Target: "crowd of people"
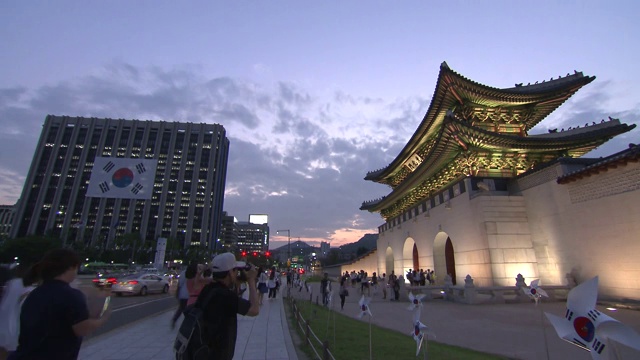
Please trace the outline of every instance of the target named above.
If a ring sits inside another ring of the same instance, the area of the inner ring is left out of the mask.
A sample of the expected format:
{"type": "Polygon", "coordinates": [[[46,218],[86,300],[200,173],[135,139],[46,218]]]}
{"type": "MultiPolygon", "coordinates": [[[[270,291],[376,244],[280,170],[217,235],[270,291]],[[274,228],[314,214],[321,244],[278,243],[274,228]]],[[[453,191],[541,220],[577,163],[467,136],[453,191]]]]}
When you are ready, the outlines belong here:
{"type": "MultiPolygon", "coordinates": [[[[78,288],[76,279],[81,262],[77,253],[69,249],[57,249],[46,253],[40,262],[28,268],[18,265],[0,266],[0,360],[68,360],[77,360],[83,339],[106,323],[110,317],[111,309],[104,305],[109,294],[92,287],[78,288]]],[[[255,316],[259,314],[263,294],[269,291],[269,298],[275,298],[280,281],[279,273],[273,267],[266,273],[252,265],[237,261],[231,252],[215,256],[209,266],[193,263],[180,273],[176,294],[178,307],[171,321],[172,329],[181,316],[191,309],[199,308],[209,328],[207,333],[216,335],[206,338],[206,349],[216,349],[206,354],[205,359],[233,359],[237,334],[237,315],[255,316]],[[266,289],[257,290],[258,284],[262,279],[266,284],[266,289]],[[241,294],[248,290],[249,294],[246,300],[241,294]]],[[[186,355],[190,359],[195,357],[186,355]]]]}
{"type": "MultiPolygon", "coordinates": [[[[358,272],[353,270],[350,272],[346,271],[339,278],[339,294],[341,306],[343,310],[346,299],[349,294],[349,289],[355,289],[360,295],[373,296],[382,295],[382,299],[389,297],[389,301],[398,301],[400,296],[400,284],[406,280],[401,276],[396,276],[393,270],[389,276],[384,272],[381,276],[374,271],[370,276],[366,271],[362,270],[358,272]]],[[[409,269],[406,275],[407,280],[411,286],[420,286],[433,285],[435,282],[435,275],[434,271],[430,269],[424,270],[415,270],[409,269]]],[[[324,306],[328,304],[328,297],[332,290],[331,281],[327,273],[325,273],[320,285],[321,292],[324,306]]]]}
{"type": "MultiPolygon", "coordinates": [[[[90,297],[108,296],[96,290],[90,294],[74,286],[81,260],[74,251],[67,249],[58,249],[47,252],[40,262],[27,269],[19,266],[0,267],[0,346],[0,360],[43,359],[77,359],[83,338],[102,326],[109,318],[111,311],[107,307],[94,312],[90,303],[90,297]]],[[[217,350],[204,357],[212,359],[233,359],[237,332],[237,314],[249,316],[258,315],[266,293],[269,299],[275,299],[281,284],[280,272],[274,267],[263,269],[236,260],[232,253],[224,253],[214,257],[210,265],[192,263],[180,273],[176,293],[178,307],[171,320],[171,328],[175,327],[179,317],[194,308],[200,309],[206,322],[219,328],[210,331],[216,335],[206,340],[206,348],[217,350]],[[248,300],[242,295],[248,290],[248,300]]],[[[340,302],[342,310],[350,290],[366,296],[382,295],[382,299],[399,300],[400,284],[406,280],[401,276],[372,273],[361,270],[343,273],[338,280],[340,302]]],[[[413,286],[423,286],[435,283],[435,273],[429,269],[425,270],[408,270],[406,278],[413,286]]],[[[285,272],[288,287],[311,290],[305,279],[295,270],[285,272]]],[[[329,305],[334,280],[325,273],[320,284],[323,305],[329,305]]]]}

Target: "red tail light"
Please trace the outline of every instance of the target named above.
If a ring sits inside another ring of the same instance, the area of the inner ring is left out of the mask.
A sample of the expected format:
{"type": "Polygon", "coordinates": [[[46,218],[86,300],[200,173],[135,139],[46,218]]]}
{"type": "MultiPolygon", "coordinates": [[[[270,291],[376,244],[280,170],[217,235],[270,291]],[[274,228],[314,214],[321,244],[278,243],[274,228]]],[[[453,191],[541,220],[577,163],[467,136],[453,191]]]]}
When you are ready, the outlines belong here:
{"type": "Polygon", "coordinates": [[[93,279],[92,282],[97,283],[101,280],[98,279],[93,279]]]}
{"type": "Polygon", "coordinates": [[[112,277],[113,278],[108,278],[107,281],[108,282],[111,284],[113,284],[117,282],[117,279],[112,277]]]}
{"type": "Polygon", "coordinates": [[[138,284],[138,281],[136,280],[130,280],[132,281],[128,281],[128,284],[134,285],[138,284]]]}

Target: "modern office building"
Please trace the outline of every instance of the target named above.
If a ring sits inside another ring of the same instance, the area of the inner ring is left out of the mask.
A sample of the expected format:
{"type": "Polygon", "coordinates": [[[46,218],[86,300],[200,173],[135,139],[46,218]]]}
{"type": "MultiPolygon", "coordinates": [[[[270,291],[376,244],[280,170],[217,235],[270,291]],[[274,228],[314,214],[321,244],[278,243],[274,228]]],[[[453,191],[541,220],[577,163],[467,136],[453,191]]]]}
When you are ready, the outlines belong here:
{"type": "Polygon", "coordinates": [[[159,238],[176,238],[183,246],[198,245],[211,249],[216,247],[220,236],[229,144],[224,127],[217,124],[87,118],[48,115],[46,118],[20,200],[17,205],[10,237],[50,233],[62,237],[67,242],[81,242],[87,245],[106,246],[117,236],[129,233],[140,233],[143,240],[154,243],[159,238]]]}
{"type": "Polygon", "coordinates": [[[328,256],[330,249],[330,243],[328,242],[324,242],[323,240],[320,245],[320,252],[319,256],[320,258],[324,258],[328,256]]]}
{"type": "Polygon", "coordinates": [[[228,215],[225,210],[222,217],[222,226],[220,240],[219,245],[222,250],[229,252],[237,252],[238,232],[237,220],[233,215],[228,215]]]}
{"type": "Polygon", "coordinates": [[[269,250],[269,236],[268,215],[249,215],[249,222],[236,222],[237,234],[237,251],[257,252],[261,252],[263,253],[269,250]]]}
{"type": "Polygon", "coordinates": [[[0,205],[0,237],[8,236],[10,233],[11,226],[13,218],[14,210],[14,205],[0,205]]]}

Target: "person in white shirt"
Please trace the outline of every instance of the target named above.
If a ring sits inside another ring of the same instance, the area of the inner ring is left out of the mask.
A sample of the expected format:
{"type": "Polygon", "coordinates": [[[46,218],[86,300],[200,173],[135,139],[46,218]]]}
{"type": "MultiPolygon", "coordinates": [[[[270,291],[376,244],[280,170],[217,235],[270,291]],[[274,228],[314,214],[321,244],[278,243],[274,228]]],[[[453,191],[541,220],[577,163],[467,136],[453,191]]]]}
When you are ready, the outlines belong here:
{"type": "Polygon", "coordinates": [[[24,300],[33,288],[33,286],[25,286],[25,281],[30,282],[20,276],[20,269],[13,265],[8,269],[4,269],[8,271],[9,280],[5,283],[0,302],[0,360],[6,359],[9,353],[15,351],[18,345],[20,309],[24,300]]]}
{"type": "Polygon", "coordinates": [[[186,270],[183,270],[179,275],[177,288],[176,293],[176,297],[179,302],[179,306],[174,314],[171,321],[171,328],[173,329],[178,319],[185,309],[189,298],[189,292],[186,285],[186,270]]]}

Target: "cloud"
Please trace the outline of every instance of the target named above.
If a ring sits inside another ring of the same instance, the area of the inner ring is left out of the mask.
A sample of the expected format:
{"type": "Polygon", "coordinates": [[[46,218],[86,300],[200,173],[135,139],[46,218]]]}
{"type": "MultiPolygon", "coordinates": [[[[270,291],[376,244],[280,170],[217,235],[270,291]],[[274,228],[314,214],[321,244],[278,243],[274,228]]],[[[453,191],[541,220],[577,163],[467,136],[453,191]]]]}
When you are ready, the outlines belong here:
{"type": "MultiPolygon", "coordinates": [[[[291,228],[292,239],[333,240],[333,245],[356,240],[364,233],[374,232],[383,221],[381,216],[358,210],[363,201],[375,199],[388,194],[388,187],[363,180],[366,174],[389,164],[403,148],[421,121],[429,105],[430,99],[415,97],[384,99],[345,93],[338,89],[328,95],[313,92],[292,82],[276,82],[269,86],[229,77],[207,78],[197,66],[185,66],[172,69],[135,67],[125,63],[115,62],[107,65],[99,72],[72,80],[37,88],[0,88],[0,203],[13,204],[20,195],[45,116],[50,114],[75,116],[219,123],[225,127],[231,144],[230,148],[224,209],[241,220],[247,220],[249,214],[269,214],[272,228],[291,228]]],[[[540,125],[542,133],[545,127],[566,127],[613,116],[627,123],[640,123],[639,106],[611,112],[610,84],[604,84],[583,95],[574,97],[540,125]]],[[[624,148],[628,142],[638,142],[638,131],[607,143],[624,148]]]]}
{"type": "Polygon", "coordinates": [[[0,203],[13,203],[19,197],[45,116],[49,114],[75,116],[174,121],[215,122],[224,125],[231,142],[224,209],[243,221],[252,213],[269,213],[271,226],[290,228],[293,235],[306,239],[345,240],[345,234],[351,233],[356,241],[361,233],[374,232],[382,220],[379,215],[360,211],[359,207],[363,201],[379,197],[387,193],[387,187],[362,180],[367,172],[386,165],[397,153],[411,134],[410,125],[401,124],[403,134],[392,133],[393,124],[387,123],[383,131],[372,126],[388,120],[404,121],[412,106],[406,101],[391,104],[382,100],[341,94],[345,100],[334,105],[333,99],[314,94],[291,82],[277,82],[271,88],[229,77],[205,78],[195,66],[164,70],[156,67],[138,68],[119,61],[107,65],[99,72],[72,80],[32,89],[20,88],[0,89],[0,167],[3,172],[0,189],[0,203]]]}

